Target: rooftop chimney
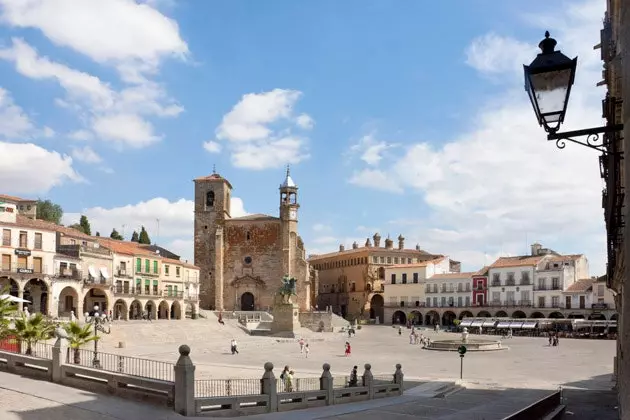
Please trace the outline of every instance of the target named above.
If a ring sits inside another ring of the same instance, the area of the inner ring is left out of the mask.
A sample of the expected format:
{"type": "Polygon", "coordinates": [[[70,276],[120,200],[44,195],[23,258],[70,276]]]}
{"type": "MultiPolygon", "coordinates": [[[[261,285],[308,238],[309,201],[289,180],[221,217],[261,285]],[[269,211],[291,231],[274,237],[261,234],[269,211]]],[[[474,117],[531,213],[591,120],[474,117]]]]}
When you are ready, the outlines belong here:
{"type": "Polygon", "coordinates": [[[366,239],[365,246],[366,247],[371,247],[372,245],[372,244],[369,237],[366,239]]]}
{"type": "Polygon", "coordinates": [[[355,242],[353,242],[352,247],[352,249],[358,249],[358,244],[355,240],[355,242]]]}
{"type": "Polygon", "coordinates": [[[393,240],[388,237],[385,241],[385,248],[388,249],[393,249],[393,240]]]}
{"type": "Polygon", "coordinates": [[[421,251],[421,248],[419,244],[416,244],[415,248],[417,251],[421,251]]]}
{"type": "Polygon", "coordinates": [[[398,248],[399,250],[403,250],[404,248],[404,244],[405,238],[404,238],[401,233],[398,238],[398,248]]]}
{"type": "Polygon", "coordinates": [[[539,243],[537,242],[531,245],[531,254],[532,256],[536,256],[541,255],[542,245],[539,243]]]}
{"type": "Polygon", "coordinates": [[[342,244],[340,244],[339,247],[339,252],[341,252],[345,251],[345,246],[342,244]]]}
{"type": "Polygon", "coordinates": [[[374,243],[374,247],[380,247],[380,243],[381,237],[378,232],[374,234],[373,239],[374,243]]]}

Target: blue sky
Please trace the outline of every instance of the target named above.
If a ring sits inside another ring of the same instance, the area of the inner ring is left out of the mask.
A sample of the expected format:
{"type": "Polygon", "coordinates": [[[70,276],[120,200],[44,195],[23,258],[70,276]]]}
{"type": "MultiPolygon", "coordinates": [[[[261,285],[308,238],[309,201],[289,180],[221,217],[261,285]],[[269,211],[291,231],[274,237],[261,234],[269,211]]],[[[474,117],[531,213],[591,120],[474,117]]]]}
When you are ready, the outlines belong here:
{"type": "Polygon", "coordinates": [[[156,240],[190,258],[192,237],[192,178],[210,173],[213,167],[232,182],[239,211],[277,214],[279,185],[287,162],[300,189],[300,230],[311,253],[333,251],[341,243],[363,242],[375,232],[406,236],[410,247],[418,243],[431,252],[449,254],[472,270],[500,255],[522,253],[536,239],[560,252],[587,253],[595,275],[604,269],[605,236],[600,201],[601,188],[595,152],[575,149],[560,151],[545,142],[522,89],[522,64],[532,61],[545,28],[551,31],[567,54],[581,57],[566,129],[599,124],[599,103],[604,90],[594,88],[602,65],[595,50],[605,3],[599,0],[553,3],[542,1],[516,2],[462,1],[454,3],[386,1],[252,1],[114,0],[104,2],[0,0],[0,114],[6,122],[0,125],[0,190],[14,195],[49,198],[65,207],[69,224],[84,212],[102,234],[145,224],[156,240]]]}

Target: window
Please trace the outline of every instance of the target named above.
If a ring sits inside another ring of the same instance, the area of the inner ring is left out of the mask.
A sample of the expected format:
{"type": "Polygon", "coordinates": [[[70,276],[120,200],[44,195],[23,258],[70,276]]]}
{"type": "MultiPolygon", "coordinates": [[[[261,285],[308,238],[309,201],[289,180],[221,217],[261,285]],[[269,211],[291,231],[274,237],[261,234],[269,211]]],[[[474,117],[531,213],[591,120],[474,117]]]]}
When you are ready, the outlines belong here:
{"type": "Polygon", "coordinates": [[[378,264],[378,257],[376,256],[372,256],[372,262],[376,264],[377,262],[378,264]]]}
{"type": "Polygon", "coordinates": [[[18,259],[18,268],[20,268],[24,269],[28,268],[28,260],[26,256],[18,256],[17,261],[18,259]]]}
{"type": "Polygon", "coordinates": [[[433,306],[436,307],[438,306],[438,302],[437,297],[433,297],[433,306]]]}
{"type": "Polygon", "coordinates": [[[145,271],[146,273],[150,273],[150,261],[149,259],[145,259],[145,271]]]}
{"type": "Polygon", "coordinates": [[[493,273],[492,286],[499,286],[501,285],[500,278],[500,273],[493,273]]]}
{"type": "Polygon", "coordinates": [[[391,302],[389,302],[391,306],[395,306],[398,299],[398,297],[390,297],[389,300],[391,302]]]}
{"type": "Polygon", "coordinates": [[[446,297],[442,296],[444,297],[441,297],[441,306],[444,307],[446,306],[446,297]]]}
{"type": "Polygon", "coordinates": [[[165,276],[169,276],[169,265],[164,265],[164,268],[165,276]]]}
{"type": "Polygon", "coordinates": [[[545,284],[546,278],[543,277],[538,279],[538,290],[545,290],[545,284]]]}
{"type": "Polygon", "coordinates": [[[521,291],[521,298],[520,296],[521,301],[520,304],[523,305],[529,305],[529,291],[521,291]]]}
{"type": "Polygon", "coordinates": [[[215,196],[214,191],[208,191],[206,194],[206,208],[210,208],[214,207],[215,196]]]}
{"type": "Polygon", "coordinates": [[[179,277],[180,275],[180,267],[176,267],[176,276],[179,277]]]}
{"type": "Polygon", "coordinates": [[[392,263],[392,259],[391,257],[387,257],[387,264],[391,264],[392,263]]]}
{"type": "Polygon", "coordinates": [[[10,247],[11,245],[11,230],[9,229],[3,229],[2,241],[2,245],[5,246],[10,247]]]}
{"type": "Polygon", "coordinates": [[[142,260],[139,258],[137,258],[136,261],[136,272],[141,272],[142,270],[142,260]]]}
{"type": "Polygon", "coordinates": [[[394,257],[394,264],[398,264],[399,263],[399,259],[398,257],[394,257]]]}
{"type": "Polygon", "coordinates": [[[470,296],[466,296],[465,299],[465,306],[468,307],[470,306],[470,296]]]}
{"type": "Polygon", "coordinates": [[[598,285],[597,288],[597,295],[601,297],[602,296],[604,296],[605,290],[604,285],[598,285]]]}
{"type": "Polygon", "coordinates": [[[153,272],[154,274],[158,274],[158,261],[153,261],[153,272]]]}
{"type": "Polygon", "coordinates": [[[506,296],[507,294],[507,303],[512,305],[515,304],[515,292],[513,291],[507,291],[506,296]]]}
{"type": "Polygon", "coordinates": [[[402,284],[407,284],[407,275],[406,273],[402,273],[402,284]]]}
{"type": "Polygon", "coordinates": [[[41,257],[33,257],[33,272],[36,273],[41,273],[43,272],[42,259],[41,257]]]}
{"type": "Polygon", "coordinates": [[[432,298],[428,297],[426,299],[426,306],[429,307],[431,306],[431,299],[432,298]]]}
{"type": "Polygon", "coordinates": [[[352,282],[351,285],[351,292],[355,292],[356,291],[356,287],[355,282],[352,282]]]}
{"type": "Polygon", "coordinates": [[[521,271],[521,284],[526,285],[530,283],[530,279],[529,274],[531,274],[527,271],[523,271],[522,273],[521,271]]]}
{"type": "Polygon", "coordinates": [[[560,288],[559,278],[557,277],[553,277],[552,280],[552,289],[555,290],[559,290],[560,288]]]}
{"type": "Polygon", "coordinates": [[[396,274],[394,273],[392,274],[391,275],[391,284],[396,284],[396,274]]]}
{"type": "Polygon", "coordinates": [[[407,258],[407,264],[412,264],[412,258],[407,258]]]}
{"type": "Polygon", "coordinates": [[[515,274],[514,272],[510,272],[508,273],[507,274],[507,284],[505,285],[515,285],[515,274]]]}
{"type": "Polygon", "coordinates": [[[11,271],[11,255],[9,254],[3,254],[2,257],[0,269],[2,271],[11,271]]]}
{"type": "Polygon", "coordinates": [[[27,232],[25,231],[20,231],[19,234],[19,247],[22,248],[27,248],[27,232]]]}
{"type": "Polygon", "coordinates": [[[492,292],[492,298],[493,302],[499,302],[500,300],[500,292],[492,292]]]}
{"type": "Polygon", "coordinates": [[[384,264],[385,260],[385,259],[382,255],[380,258],[380,263],[383,264],[384,264]]]}
{"type": "Polygon", "coordinates": [[[173,290],[172,289],[172,285],[168,285],[167,288],[167,294],[169,297],[173,296],[172,294],[173,290]]]}
{"type": "Polygon", "coordinates": [[[462,296],[459,296],[457,299],[457,305],[458,307],[462,307],[463,300],[462,296]]]}
{"type": "Polygon", "coordinates": [[[158,295],[158,282],[159,281],[155,280],[153,282],[153,289],[152,291],[154,295],[158,295]]]}
{"type": "Polygon", "coordinates": [[[552,299],[552,307],[554,308],[558,308],[559,306],[559,297],[557,296],[553,296],[552,299]]]}
{"type": "Polygon", "coordinates": [[[413,283],[416,284],[419,282],[419,278],[418,273],[413,273],[413,283]]]}
{"type": "Polygon", "coordinates": [[[43,249],[42,248],[42,233],[35,233],[34,248],[34,249],[39,250],[43,249]]]}
{"type": "Polygon", "coordinates": [[[151,281],[147,279],[145,279],[145,288],[144,293],[148,295],[150,294],[151,281]]]}
{"type": "Polygon", "coordinates": [[[545,297],[543,296],[539,296],[538,299],[538,308],[544,308],[545,306],[545,297]]]}

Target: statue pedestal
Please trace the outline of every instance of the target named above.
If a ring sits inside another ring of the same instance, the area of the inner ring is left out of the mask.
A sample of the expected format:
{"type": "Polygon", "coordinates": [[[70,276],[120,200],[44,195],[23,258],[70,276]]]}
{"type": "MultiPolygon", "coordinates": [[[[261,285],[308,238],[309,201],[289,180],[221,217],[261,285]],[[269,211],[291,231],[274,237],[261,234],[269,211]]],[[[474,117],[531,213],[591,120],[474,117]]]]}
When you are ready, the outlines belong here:
{"type": "Polygon", "coordinates": [[[296,336],[296,333],[301,326],[299,319],[299,305],[295,303],[283,303],[277,302],[272,309],[273,321],[271,325],[271,333],[275,335],[293,338],[296,336]]]}

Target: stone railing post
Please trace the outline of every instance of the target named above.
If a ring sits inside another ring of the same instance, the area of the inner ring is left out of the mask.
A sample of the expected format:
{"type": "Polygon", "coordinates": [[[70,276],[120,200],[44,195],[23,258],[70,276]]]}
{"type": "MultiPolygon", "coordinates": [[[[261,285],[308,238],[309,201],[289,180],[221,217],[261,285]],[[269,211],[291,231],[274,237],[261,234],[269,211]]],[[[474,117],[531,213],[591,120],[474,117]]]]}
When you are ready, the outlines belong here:
{"type": "Polygon", "coordinates": [[[186,345],[180,345],[179,350],[180,356],[174,368],[175,378],[175,384],[174,407],[175,411],[180,414],[186,416],[194,416],[196,411],[195,400],[195,366],[189,356],[190,352],[190,347],[186,345]]]}
{"type": "Polygon", "coordinates": [[[333,378],[330,372],[330,366],[328,363],[324,363],[322,367],[323,367],[323,371],[320,380],[320,390],[327,390],[326,397],[326,405],[334,405],[334,397],[333,378]]]}
{"type": "Polygon", "coordinates": [[[401,364],[396,364],[396,370],[394,374],[394,383],[399,384],[400,386],[400,392],[399,390],[400,395],[402,395],[404,391],[404,375],[401,369],[403,369],[402,368],[401,364]]]}
{"type": "Polygon", "coordinates": [[[61,371],[63,350],[63,338],[59,337],[58,336],[52,348],[52,368],[50,374],[50,381],[57,383],[62,383],[62,375],[61,371]]]}
{"type": "Polygon", "coordinates": [[[269,396],[268,412],[278,412],[277,380],[273,372],[274,365],[270,362],[266,362],[264,366],[265,371],[261,380],[261,393],[269,396]]]}
{"type": "Polygon", "coordinates": [[[365,370],[363,374],[363,385],[364,387],[368,387],[368,395],[369,399],[373,399],[374,397],[374,382],[373,375],[371,371],[371,364],[367,363],[364,366],[365,370]]]}

